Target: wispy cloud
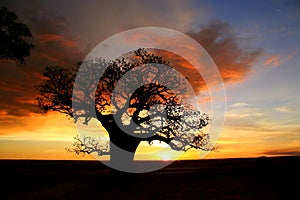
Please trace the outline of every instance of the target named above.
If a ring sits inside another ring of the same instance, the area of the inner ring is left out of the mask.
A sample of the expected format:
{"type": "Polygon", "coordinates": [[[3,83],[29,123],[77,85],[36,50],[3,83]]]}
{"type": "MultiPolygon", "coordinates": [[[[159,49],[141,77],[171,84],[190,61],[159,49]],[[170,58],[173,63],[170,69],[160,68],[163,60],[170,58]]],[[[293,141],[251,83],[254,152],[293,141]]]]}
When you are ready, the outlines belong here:
{"type": "Polygon", "coordinates": [[[295,51],[287,55],[271,55],[267,56],[264,62],[262,63],[265,65],[269,66],[278,67],[284,64],[288,61],[294,57],[298,54],[299,54],[299,51],[295,51]]]}
{"type": "MultiPolygon", "coordinates": [[[[234,121],[238,119],[242,119],[242,118],[247,121],[251,121],[260,117],[264,116],[264,113],[259,109],[255,107],[254,106],[244,102],[236,102],[238,103],[231,104],[227,113],[226,112],[226,116],[230,121],[234,121]]],[[[241,122],[243,121],[238,121],[241,122]]]]}
{"type": "Polygon", "coordinates": [[[300,156],[300,151],[298,146],[297,148],[283,149],[276,149],[263,151],[261,154],[269,155],[274,156],[300,156]]]}
{"type": "Polygon", "coordinates": [[[238,108],[243,107],[250,106],[250,104],[243,102],[238,102],[236,103],[232,104],[229,106],[235,108],[238,107],[238,108]]]}
{"type": "Polygon", "coordinates": [[[286,106],[280,106],[282,107],[278,107],[275,109],[277,112],[288,113],[295,113],[293,112],[295,111],[290,108],[286,106]]]}
{"type": "Polygon", "coordinates": [[[269,57],[265,60],[265,64],[267,65],[271,65],[276,67],[280,65],[281,65],[282,61],[281,63],[282,56],[278,55],[270,55],[272,56],[267,56],[269,57]]]}
{"type": "Polygon", "coordinates": [[[248,111],[243,111],[239,113],[233,113],[231,112],[226,114],[226,117],[238,119],[242,118],[246,118],[250,117],[255,118],[260,117],[264,115],[262,112],[252,111],[246,110],[248,111]]]}
{"type": "Polygon", "coordinates": [[[51,34],[47,33],[48,34],[41,34],[38,36],[41,42],[49,42],[56,41],[60,41],[64,39],[64,36],[55,34],[51,34]]]}

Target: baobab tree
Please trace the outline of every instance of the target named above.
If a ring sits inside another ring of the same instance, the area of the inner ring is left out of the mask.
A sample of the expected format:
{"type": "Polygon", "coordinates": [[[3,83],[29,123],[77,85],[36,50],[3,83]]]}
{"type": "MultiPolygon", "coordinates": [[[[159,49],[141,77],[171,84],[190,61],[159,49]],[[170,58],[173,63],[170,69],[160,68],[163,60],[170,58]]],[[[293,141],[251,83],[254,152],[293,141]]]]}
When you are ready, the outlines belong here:
{"type": "Polygon", "coordinates": [[[210,118],[207,114],[202,113],[185,100],[190,97],[185,77],[180,76],[162,57],[148,52],[144,49],[138,49],[131,54],[112,61],[97,59],[81,62],[71,69],[55,66],[46,67],[44,73],[45,81],[36,87],[41,95],[37,100],[40,109],[46,112],[51,110],[66,114],[74,119],[76,123],[82,122],[87,125],[93,118],[97,119],[109,134],[110,143],[106,145],[95,138],[86,136],[76,138],[72,152],[85,154],[96,153],[100,155],[110,155],[110,163],[114,167],[122,166],[125,170],[129,171],[136,150],[141,141],[147,141],[150,145],[156,140],[167,143],[173,149],[179,151],[186,151],[192,148],[208,151],[213,149],[208,134],[201,129],[209,124],[210,118]],[[99,81],[96,75],[100,70],[102,75],[99,81]],[[83,75],[77,76],[79,69],[83,75]]]}

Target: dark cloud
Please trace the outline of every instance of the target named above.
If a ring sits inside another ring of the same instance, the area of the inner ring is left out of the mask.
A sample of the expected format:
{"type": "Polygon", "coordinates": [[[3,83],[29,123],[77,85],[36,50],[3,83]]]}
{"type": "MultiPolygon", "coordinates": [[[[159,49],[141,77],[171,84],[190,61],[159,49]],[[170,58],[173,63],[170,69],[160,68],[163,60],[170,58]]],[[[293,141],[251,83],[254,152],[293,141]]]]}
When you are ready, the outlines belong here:
{"type": "Polygon", "coordinates": [[[266,155],[279,156],[300,156],[300,150],[298,149],[276,149],[274,150],[270,150],[262,152],[262,155],[266,155]]]}
{"type": "Polygon", "coordinates": [[[45,6],[44,2],[33,0],[29,1],[8,1],[3,4],[11,10],[15,12],[24,23],[26,23],[35,34],[51,33],[56,34],[64,32],[62,31],[67,31],[70,23],[66,16],[59,13],[53,8],[45,6]]]}
{"type": "MultiPolygon", "coordinates": [[[[33,34],[33,42],[35,46],[31,56],[26,61],[26,65],[20,65],[10,62],[4,61],[0,61],[1,66],[0,83],[1,98],[0,99],[0,112],[13,116],[27,116],[36,111],[34,104],[34,98],[38,95],[34,87],[42,78],[42,72],[44,67],[48,65],[71,65],[75,62],[82,60],[89,50],[80,44],[82,38],[72,33],[70,26],[71,23],[69,19],[55,10],[41,5],[41,2],[31,1],[30,6],[27,2],[9,3],[6,4],[19,15],[20,20],[28,24],[33,34]]],[[[202,27],[199,31],[187,33],[200,43],[208,52],[214,60],[221,72],[223,79],[228,82],[241,81],[252,70],[251,66],[261,51],[255,50],[251,50],[240,47],[238,39],[228,24],[217,21],[215,21],[202,27]]],[[[193,71],[187,68],[186,72],[192,83],[199,86],[205,85],[202,79],[192,75],[193,71]]],[[[129,23],[141,24],[144,23],[137,18],[129,23]]],[[[184,22],[189,22],[189,15],[187,15],[184,22]]],[[[180,10],[175,9],[174,13],[180,14],[180,10]]],[[[179,59],[175,62],[186,62],[179,59]]],[[[96,23],[91,20],[87,23],[96,23]]],[[[100,21],[105,19],[99,18],[100,21]]],[[[148,21],[152,21],[149,17],[148,21]]],[[[117,25],[122,21],[118,21],[117,25]]],[[[176,8],[180,7],[177,4],[176,8]]]]}
{"type": "Polygon", "coordinates": [[[16,64],[15,62],[0,60],[1,69],[0,78],[0,91],[1,95],[0,100],[0,112],[8,116],[28,116],[38,111],[35,105],[35,99],[38,95],[35,86],[42,78],[42,72],[45,66],[50,65],[71,65],[75,62],[82,60],[86,53],[80,45],[77,38],[68,32],[69,24],[66,18],[53,10],[40,6],[37,2],[37,6],[29,7],[24,6],[21,10],[19,4],[15,6],[13,10],[20,11],[18,14],[21,21],[26,22],[30,28],[33,35],[33,42],[35,46],[31,52],[31,56],[25,60],[25,65],[16,64]]]}
{"type": "MultiPolygon", "coordinates": [[[[191,31],[186,33],[199,43],[208,53],[215,63],[219,70],[222,78],[225,83],[237,83],[243,81],[253,69],[256,60],[262,53],[262,49],[255,49],[247,47],[244,45],[242,46],[238,35],[234,32],[232,27],[228,23],[222,22],[218,20],[214,20],[200,27],[199,31],[191,31]]],[[[195,66],[193,66],[185,59],[171,52],[167,52],[162,50],[154,50],[157,54],[163,57],[166,61],[170,61],[170,65],[174,67],[189,80],[194,89],[199,92],[207,90],[207,86],[201,75],[195,70],[195,66]]],[[[181,44],[182,47],[188,49],[188,46],[181,44]]],[[[200,69],[205,70],[207,66],[200,69]]]]}
{"type": "Polygon", "coordinates": [[[237,35],[233,30],[231,26],[227,23],[222,22],[218,20],[215,20],[205,25],[201,26],[199,31],[191,31],[186,33],[191,37],[199,43],[200,43],[213,59],[220,71],[223,79],[226,82],[238,82],[244,80],[244,79],[252,69],[252,67],[258,56],[262,53],[262,49],[252,49],[248,47],[243,47],[240,45],[240,41],[237,35]]]}

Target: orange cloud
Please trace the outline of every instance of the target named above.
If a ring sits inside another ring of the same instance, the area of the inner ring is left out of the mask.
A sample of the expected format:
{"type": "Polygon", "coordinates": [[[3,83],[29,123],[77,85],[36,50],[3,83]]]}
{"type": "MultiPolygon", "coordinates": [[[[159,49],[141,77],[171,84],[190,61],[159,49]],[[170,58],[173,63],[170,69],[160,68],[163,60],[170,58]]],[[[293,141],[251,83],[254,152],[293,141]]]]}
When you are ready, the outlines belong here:
{"type": "Polygon", "coordinates": [[[293,52],[285,56],[281,55],[271,55],[267,56],[266,60],[262,63],[265,65],[276,67],[277,67],[285,63],[299,53],[299,51],[294,51],[296,52],[293,52]]]}
{"type": "Polygon", "coordinates": [[[65,47],[74,48],[78,45],[77,44],[74,40],[64,40],[62,43],[65,47]]]}
{"type": "Polygon", "coordinates": [[[38,36],[39,40],[42,42],[49,42],[56,41],[60,41],[64,40],[64,36],[55,34],[42,34],[38,36]]]}
{"type": "MultiPolygon", "coordinates": [[[[249,73],[253,71],[252,67],[262,52],[260,49],[253,49],[240,45],[240,40],[229,24],[218,21],[213,21],[210,23],[201,27],[200,31],[192,32],[188,32],[187,34],[202,46],[214,61],[225,83],[235,83],[243,81],[249,73]]],[[[193,66],[184,58],[174,54],[174,53],[155,49],[157,50],[151,50],[163,58],[164,60],[169,61],[171,66],[175,68],[189,79],[189,82],[200,91],[204,89],[205,83],[201,74],[210,74],[212,76],[204,79],[211,78],[210,82],[213,83],[215,79],[214,77],[215,73],[204,73],[207,72],[212,72],[211,66],[202,66],[202,63],[198,63],[200,55],[189,55],[189,60],[192,60],[200,66],[193,66]],[[196,67],[200,69],[200,75],[195,68],[196,67]]],[[[183,37],[173,38],[170,36],[161,36],[159,33],[149,32],[141,30],[140,32],[131,35],[127,37],[125,42],[119,45],[131,45],[135,41],[140,42],[146,46],[161,46],[173,48],[176,48],[176,52],[192,52],[196,49],[186,42],[183,37]],[[174,40],[170,45],[170,39],[174,40]]]]}
{"type": "Polygon", "coordinates": [[[44,43],[47,42],[60,42],[61,45],[65,47],[72,48],[78,47],[77,46],[77,45],[76,41],[69,39],[68,40],[65,36],[56,34],[40,34],[38,37],[40,42],[44,43]]]}
{"type": "MultiPolygon", "coordinates": [[[[42,75],[43,68],[48,65],[72,66],[74,62],[81,61],[85,54],[73,39],[67,39],[72,36],[65,36],[58,34],[49,33],[45,34],[35,34],[38,35],[35,44],[35,48],[32,50],[31,55],[26,61],[26,66],[19,66],[7,61],[0,61],[2,67],[2,71],[0,75],[0,89],[4,98],[1,103],[1,109],[5,111],[7,115],[3,115],[2,118],[6,117],[6,120],[2,119],[2,121],[11,121],[10,116],[15,116],[19,117],[28,116],[38,111],[37,107],[33,104],[36,104],[35,97],[36,99],[37,93],[34,86],[44,79],[42,75]]],[[[0,127],[4,128],[7,124],[0,123],[0,127]]]]}
{"type": "Polygon", "coordinates": [[[264,63],[268,65],[271,65],[276,67],[280,65],[281,63],[281,56],[279,55],[272,55],[271,57],[270,55],[264,63]]]}
{"type": "Polygon", "coordinates": [[[232,30],[231,26],[229,24],[225,23],[215,20],[206,25],[201,27],[200,31],[196,32],[188,32],[187,34],[195,40],[201,45],[202,45],[212,58],[216,64],[221,73],[222,77],[225,82],[239,82],[244,80],[248,73],[252,71],[252,67],[257,57],[263,52],[259,49],[252,49],[243,47],[239,44],[239,40],[236,34],[232,30]]]}

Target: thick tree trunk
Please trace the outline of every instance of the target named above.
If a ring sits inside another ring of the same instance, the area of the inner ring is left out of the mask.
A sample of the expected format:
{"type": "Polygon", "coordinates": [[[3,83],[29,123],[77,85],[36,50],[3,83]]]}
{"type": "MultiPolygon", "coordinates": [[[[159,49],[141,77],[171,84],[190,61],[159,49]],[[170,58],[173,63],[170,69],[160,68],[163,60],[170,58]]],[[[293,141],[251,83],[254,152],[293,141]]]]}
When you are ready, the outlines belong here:
{"type": "Polygon", "coordinates": [[[111,175],[115,178],[129,179],[129,178],[133,177],[134,169],[134,155],[137,148],[141,140],[138,138],[131,136],[126,133],[125,133],[117,127],[114,127],[114,130],[111,132],[109,132],[110,138],[110,157],[111,175]]]}
{"type": "Polygon", "coordinates": [[[110,146],[110,164],[113,168],[118,169],[120,170],[118,171],[124,171],[129,172],[134,171],[134,167],[133,164],[135,148],[134,151],[129,151],[124,148],[124,146],[118,145],[115,142],[111,141],[110,146]]]}
{"type": "Polygon", "coordinates": [[[109,134],[110,140],[110,163],[111,173],[112,177],[117,178],[122,178],[127,177],[132,175],[134,171],[134,155],[136,150],[138,146],[141,141],[141,139],[132,136],[124,132],[123,132],[122,128],[126,128],[124,127],[120,128],[114,120],[113,115],[109,115],[105,116],[98,114],[98,119],[102,124],[109,134]]]}

